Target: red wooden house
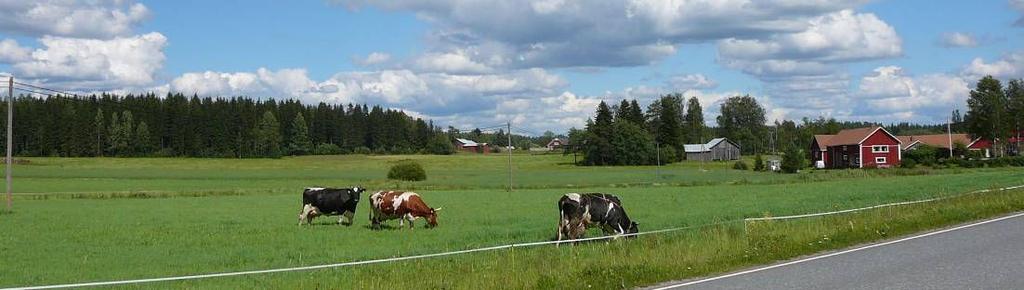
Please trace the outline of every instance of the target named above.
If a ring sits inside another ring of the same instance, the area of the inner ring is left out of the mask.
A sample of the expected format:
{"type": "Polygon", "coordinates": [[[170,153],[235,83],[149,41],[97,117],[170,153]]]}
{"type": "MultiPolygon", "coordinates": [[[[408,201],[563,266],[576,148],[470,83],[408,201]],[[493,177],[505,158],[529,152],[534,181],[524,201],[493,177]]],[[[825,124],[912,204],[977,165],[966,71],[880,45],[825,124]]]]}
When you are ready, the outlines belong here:
{"type": "Polygon", "coordinates": [[[901,141],[895,136],[880,126],[843,130],[834,135],[816,135],[811,146],[811,156],[816,166],[827,168],[883,168],[899,166],[902,158],[901,150],[901,141]]]}

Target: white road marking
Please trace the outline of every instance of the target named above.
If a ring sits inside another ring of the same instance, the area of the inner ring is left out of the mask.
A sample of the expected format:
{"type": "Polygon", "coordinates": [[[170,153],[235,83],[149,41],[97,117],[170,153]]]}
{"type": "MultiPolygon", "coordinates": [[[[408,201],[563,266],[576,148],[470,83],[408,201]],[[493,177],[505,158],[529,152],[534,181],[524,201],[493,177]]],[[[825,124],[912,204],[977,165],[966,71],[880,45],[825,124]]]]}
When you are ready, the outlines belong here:
{"type": "Polygon", "coordinates": [[[973,227],[986,224],[1024,216],[1024,213],[1017,213],[1017,214],[951,228],[927,233],[903,238],[891,241],[859,247],[838,252],[802,259],[774,265],[733,273],[714,277],[671,285],[653,289],[654,290],[663,290],[699,284],[723,279],[777,268],[831,257],[893,244],[931,236],[973,227]]]}

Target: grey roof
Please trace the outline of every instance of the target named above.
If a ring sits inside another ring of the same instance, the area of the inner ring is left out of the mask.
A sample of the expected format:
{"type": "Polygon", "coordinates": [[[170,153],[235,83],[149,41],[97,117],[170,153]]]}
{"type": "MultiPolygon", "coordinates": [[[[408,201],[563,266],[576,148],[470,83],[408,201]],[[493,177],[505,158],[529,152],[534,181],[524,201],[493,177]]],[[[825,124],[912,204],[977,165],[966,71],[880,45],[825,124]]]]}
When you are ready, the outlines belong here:
{"type": "Polygon", "coordinates": [[[715,138],[704,144],[684,144],[684,151],[687,153],[692,153],[709,152],[714,147],[720,143],[727,140],[725,138],[715,138]]]}
{"type": "Polygon", "coordinates": [[[477,146],[478,144],[474,141],[468,139],[456,138],[457,141],[465,146],[477,146]]]}

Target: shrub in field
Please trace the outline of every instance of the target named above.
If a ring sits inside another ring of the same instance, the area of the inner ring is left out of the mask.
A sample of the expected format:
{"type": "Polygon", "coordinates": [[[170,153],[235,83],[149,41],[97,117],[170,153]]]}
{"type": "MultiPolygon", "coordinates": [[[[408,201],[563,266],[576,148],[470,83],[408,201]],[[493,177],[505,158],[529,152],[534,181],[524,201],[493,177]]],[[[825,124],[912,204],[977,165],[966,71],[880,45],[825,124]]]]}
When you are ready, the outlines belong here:
{"type": "Polygon", "coordinates": [[[425,171],[419,163],[411,160],[402,160],[390,168],[387,178],[394,180],[417,181],[421,181],[426,179],[426,175],[425,171]]]}
{"type": "Polygon", "coordinates": [[[761,171],[765,169],[765,165],[761,154],[756,154],[754,161],[753,170],[756,171],[761,171]]]}
{"type": "Polygon", "coordinates": [[[360,147],[356,147],[353,151],[354,154],[362,154],[367,155],[371,153],[371,151],[368,147],[362,146],[358,146],[360,147]]]}
{"type": "Polygon", "coordinates": [[[661,163],[663,164],[670,163],[681,160],[683,156],[679,156],[674,148],[670,146],[665,146],[661,148],[661,163]]]}
{"type": "Polygon", "coordinates": [[[430,154],[443,155],[449,155],[455,153],[455,149],[453,144],[446,136],[441,134],[437,134],[428,140],[425,150],[430,154]]]}
{"type": "Polygon", "coordinates": [[[338,146],[332,143],[321,143],[317,144],[313,150],[313,155],[336,155],[342,153],[342,149],[338,146]]]}
{"type": "Polygon", "coordinates": [[[924,145],[920,145],[916,149],[907,151],[904,155],[903,161],[910,160],[914,160],[916,163],[924,165],[929,166],[933,165],[936,161],[937,152],[936,148],[930,146],[924,145]]]}
{"type": "Polygon", "coordinates": [[[782,171],[786,173],[796,173],[800,169],[805,166],[805,161],[804,156],[800,150],[794,146],[790,146],[785,150],[781,166],[782,171]]]}
{"type": "Polygon", "coordinates": [[[917,163],[918,162],[913,159],[908,158],[901,161],[900,167],[905,168],[911,169],[916,167],[917,163]]]}
{"type": "Polygon", "coordinates": [[[741,160],[738,161],[733,164],[733,169],[738,170],[749,170],[749,166],[748,165],[745,161],[741,160]]]}

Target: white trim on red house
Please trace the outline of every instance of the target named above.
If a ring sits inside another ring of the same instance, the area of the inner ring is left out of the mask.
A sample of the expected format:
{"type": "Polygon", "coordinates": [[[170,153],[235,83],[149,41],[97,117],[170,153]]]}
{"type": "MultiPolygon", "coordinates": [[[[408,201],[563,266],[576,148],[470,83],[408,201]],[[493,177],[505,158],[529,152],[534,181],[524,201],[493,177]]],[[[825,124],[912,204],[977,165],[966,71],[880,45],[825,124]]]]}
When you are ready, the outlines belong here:
{"type": "Polygon", "coordinates": [[[971,147],[976,143],[982,139],[982,138],[978,137],[980,138],[977,138],[969,144],[966,145],[966,146],[969,150],[970,148],[971,147]]]}
{"type": "Polygon", "coordinates": [[[899,138],[884,129],[884,127],[879,126],[878,128],[867,135],[861,140],[856,144],[861,145],[863,145],[863,142],[878,131],[879,130],[881,130],[891,137],[896,140],[898,145],[902,145],[902,143],[899,139],[899,138]]]}

